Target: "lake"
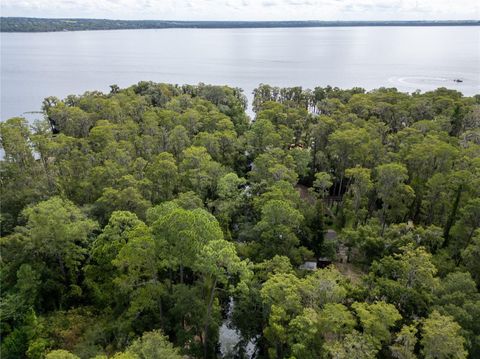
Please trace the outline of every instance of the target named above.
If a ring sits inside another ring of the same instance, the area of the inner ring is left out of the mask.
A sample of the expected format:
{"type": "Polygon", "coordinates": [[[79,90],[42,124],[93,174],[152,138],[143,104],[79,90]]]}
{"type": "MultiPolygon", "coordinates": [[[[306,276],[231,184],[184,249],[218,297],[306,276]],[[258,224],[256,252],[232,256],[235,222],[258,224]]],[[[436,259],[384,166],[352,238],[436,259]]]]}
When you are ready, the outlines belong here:
{"type": "Polygon", "coordinates": [[[96,31],[41,33],[1,33],[1,120],[40,109],[43,98],[50,96],[64,97],[69,94],[79,94],[89,90],[109,91],[109,85],[114,84],[124,87],[142,80],[183,84],[210,83],[242,87],[250,100],[252,90],[260,83],[282,86],[301,86],[310,88],[329,85],[345,88],[359,86],[369,89],[380,87],[396,87],[402,91],[429,90],[442,86],[458,90],[467,95],[480,93],[480,27],[344,27],[338,28],[219,29],[177,29],[96,31]],[[455,78],[464,81],[456,83],[455,78]]]}

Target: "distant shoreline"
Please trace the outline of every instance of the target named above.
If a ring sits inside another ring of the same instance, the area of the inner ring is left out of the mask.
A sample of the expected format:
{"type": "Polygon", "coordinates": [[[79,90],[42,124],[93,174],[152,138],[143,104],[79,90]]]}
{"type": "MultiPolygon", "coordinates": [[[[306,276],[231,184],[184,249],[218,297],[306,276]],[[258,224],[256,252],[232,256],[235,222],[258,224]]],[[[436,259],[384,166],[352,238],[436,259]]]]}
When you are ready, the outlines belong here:
{"type": "Polygon", "coordinates": [[[159,20],[110,20],[106,19],[38,18],[14,17],[0,17],[0,32],[51,32],[74,31],[97,30],[117,30],[140,29],[168,29],[183,28],[214,29],[269,28],[302,28],[325,27],[370,27],[415,26],[419,27],[432,26],[480,26],[480,20],[455,20],[433,21],[181,21],[159,20]]]}

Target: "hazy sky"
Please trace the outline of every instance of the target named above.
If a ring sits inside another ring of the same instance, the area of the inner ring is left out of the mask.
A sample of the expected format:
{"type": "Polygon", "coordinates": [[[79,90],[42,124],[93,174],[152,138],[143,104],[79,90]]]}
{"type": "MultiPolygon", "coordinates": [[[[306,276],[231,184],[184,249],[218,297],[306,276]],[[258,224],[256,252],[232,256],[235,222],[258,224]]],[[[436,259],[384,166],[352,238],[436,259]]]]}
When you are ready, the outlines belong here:
{"type": "Polygon", "coordinates": [[[2,16],[59,17],[81,17],[123,19],[166,19],[189,20],[372,20],[411,20],[425,19],[429,20],[444,19],[479,19],[479,0],[474,0],[0,0],[2,16]]]}

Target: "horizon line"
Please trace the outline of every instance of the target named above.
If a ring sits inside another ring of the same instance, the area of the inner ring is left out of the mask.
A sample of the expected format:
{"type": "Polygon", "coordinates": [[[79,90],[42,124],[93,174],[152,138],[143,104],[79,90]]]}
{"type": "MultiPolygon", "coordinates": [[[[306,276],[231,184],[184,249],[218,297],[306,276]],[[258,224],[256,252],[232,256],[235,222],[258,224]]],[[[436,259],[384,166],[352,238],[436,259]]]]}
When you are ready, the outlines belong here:
{"type": "Polygon", "coordinates": [[[53,17],[19,16],[0,16],[0,19],[16,18],[21,19],[55,20],[95,20],[118,21],[153,21],[176,22],[245,22],[256,22],[254,23],[263,22],[340,22],[355,22],[359,23],[364,22],[480,22],[480,19],[420,19],[398,20],[380,20],[376,19],[366,20],[342,20],[338,19],[334,20],[309,19],[273,20],[224,20],[220,19],[214,20],[193,20],[171,19],[129,19],[115,18],[93,17],[53,17]]]}

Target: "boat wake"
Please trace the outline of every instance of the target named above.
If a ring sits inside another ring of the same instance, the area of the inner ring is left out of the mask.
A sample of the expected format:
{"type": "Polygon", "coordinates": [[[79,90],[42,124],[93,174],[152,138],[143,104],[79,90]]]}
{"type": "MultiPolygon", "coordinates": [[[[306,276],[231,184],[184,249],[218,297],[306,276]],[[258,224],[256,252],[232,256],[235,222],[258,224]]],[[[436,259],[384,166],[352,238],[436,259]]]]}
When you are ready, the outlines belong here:
{"type": "Polygon", "coordinates": [[[439,87],[456,88],[462,86],[465,80],[464,76],[452,74],[452,76],[445,77],[425,76],[414,76],[392,77],[388,78],[388,82],[394,86],[404,90],[422,90],[426,91],[433,90],[439,87]]]}

